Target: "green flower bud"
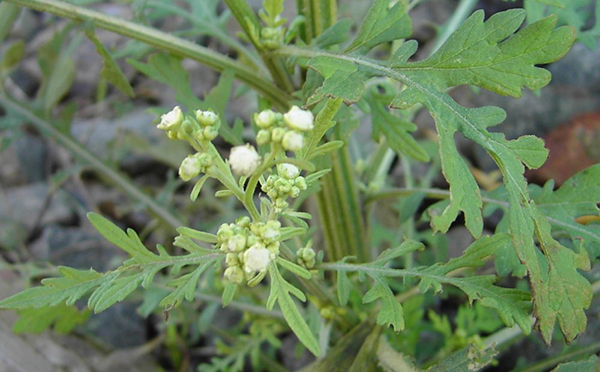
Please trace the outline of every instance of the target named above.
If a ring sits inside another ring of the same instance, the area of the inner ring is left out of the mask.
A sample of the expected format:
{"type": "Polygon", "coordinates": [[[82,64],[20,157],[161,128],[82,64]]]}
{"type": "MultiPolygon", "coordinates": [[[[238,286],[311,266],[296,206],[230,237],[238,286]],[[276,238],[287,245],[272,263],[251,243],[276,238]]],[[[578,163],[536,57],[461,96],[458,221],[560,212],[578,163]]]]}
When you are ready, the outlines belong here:
{"type": "Polygon", "coordinates": [[[271,139],[273,142],[280,142],[283,138],[286,133],[286,129],[282,128],[275,128],[272,130],[272,134],[271,139]]]}
{"type": "Polygon", "coordinates": [[[223,244],[227,243],[229,239],[233,237],[234,233],[232,227],[228,224],[222,224],[219,228],[217,232],[217,237],[219,242],[223,244]]]}
{"type": "Polygon", "coordinates": [[[271,110],[264,110],[254,116],[256,125],[260,128],[265,129],[270,127],[276,123],[277,117],[276,113],[271,110]]]}
{"type": "Polygon", "coordinates": [[[269,130],[263,129],[258,132],[256,137],[256,141],[258,145],[264,145],[269,143],[271,139],[271,133],[269,130]]]}
{"type": "Polygon", "coordinates": [[[226,265],[229,267],[235,266],[239,266],[240,264],[238,254],[232,253],[228,253],[226,256],[226,265]]]}
{"type": "Polygon", "coordinates": [[[283,38],[283,31],[280,27],[274,28],[266,27],[261,30],[261,41],[264,47],[268,49],[276,49],[281,46],[283,38]]]}
{"type": "Polygon", "coordinates": [[[201,166],[196,155],[188,155],[183,161],[179,169],[179,174],[180,178],[184,181],[188,181],[196,177],[200,174],[201,170],[201,166]]]}
{"type": "Polygon", "coordinates": [[[217,137],[219,133],[217,127],[218,126],[208,126],[204,128],[203,133],[204,138],[208,141],[212,141],[213,140],[217,137]]]}
{"type": "Polygon", "coordinates": [[[285,150],[296,152],[300,150],[304,147],[304,139],[303,135],[299,132],[295,131],[289,131],[282,137],[282,145],[285,150]]]}
{"type": "Polygon", "coordinates": [[[192,134],[196,128],[197,124],[194,122],[188,117],[186,117],[183,121],[181,125],[181,130],[186,133],[188,134],[192,134]]]}
{"type": "Polygon", "coordinates": [[[293,198],[297,198],[298,197],[300,193],[300,189],[298,187],[294,186],[290,189],[289,196],[293,198]]]}
{"type": "Polygon", "coordinates": [[[242,216],[236,220],[236,225],[243,228],[249,227],[251,220],[248,216],[242,216]]]}
{"type": "Polygon", "coordinates": [[[300,176],[296,178],[294,182],[295,186],[299,188],[302,192],[303,191],[307,189],[307,184],[305,178],[301,176],[300,176]]]}
{"type": "Polygon", "coordinates": [[[276,199],[274,203],[276,208],[281,210],[285,209],[290,205],[284,200],[286,199],[276,199]]]}
{"type": "Polygon", "coordinates": [[[224,277],[228,280],[233,283],[238,284],[242,283],[244,279],[244,273],[242,269],[238,266],[233,266],[227,268],[224,273],[224,277]]]}
{"type": "Polygon", "coordinates": [[[207,111],[197,110],[195,114],[196,114],[196,118],[199,123],[203,126],[211,126],[215,124],[219,119],[218,115],[211,111],[207,111]]]}

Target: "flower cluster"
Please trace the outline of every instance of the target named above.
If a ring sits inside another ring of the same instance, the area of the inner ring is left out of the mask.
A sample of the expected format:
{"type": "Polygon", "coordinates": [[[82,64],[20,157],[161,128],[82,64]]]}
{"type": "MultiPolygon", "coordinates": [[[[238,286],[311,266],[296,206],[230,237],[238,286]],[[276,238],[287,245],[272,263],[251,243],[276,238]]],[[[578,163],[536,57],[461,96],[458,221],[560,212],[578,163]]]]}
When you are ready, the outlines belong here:
{"type": "Polygon", "coordinates": [[[277,174],[273,174],[268,177],[267,181],[263,184],[262,189],[270,198],[273,202],[276,209],[282,210],[288,207],[287,197],[297,198],[301,191],[307,190],[307,184],[305,178],[300,175],[300,170],[294,165],[286,163],[282,163],[277,166],[277,174]]]}
{"type": "Polygon", "coordinates": [[[248,217],[243,217],[237,220],[235,224],[225,224],[221,225],[217,233],[218,242],[216,247],[227,253],[226,260],[226,269],[224,275],[226,279],[234,283],[239,284],[246,279],[253,285],[258,283],[264,276],[270,263],[279,255],[280,239],[281,235],[280,230],[281,226],[280,222],[272,220],[265,223],[261,222],[251,222],[248,217]]]}
{"type": "Polygon", "coordinates": [[[288,113],[284,114],[276,113],[271,110],[265,110],[255,115],[255,122],[260,129],[257,135],[256,140],[259,145],[263,145],[271,143],[280,144],[284,150],[292,151],[296,152],[302,149],[304,145],[304,132],[311,130],[314,126],[313,123],[314,119],[313,114],[309,111],[303,110],[295,105],[288,113]]]}
{"type": "Polygon", "coordinates": [[[211,111],[207,111],[197,110],[194,116],[184,115],[181,109],[178,106],[169,112],[161,116],[161,120],[157,127],[166,132],[169,138],[174,139],[186,140],[193,146],[204,150],[188,156],[183,160],[179,170],[179,174],[182,180],[188,181],[196,177],[201,173],[207,173],[213,164],[212,156],[206,151],[208,143],[215,139],[218,135],[221,123],[218,115],[211,111]]]}
{"type": "Polygon", "coordinates": [[[309,270],[314,268],[316,263],[316,254],[314,250],[310,247],[300,248],[296,253],[297,255],[297,264],[309,270]]]}

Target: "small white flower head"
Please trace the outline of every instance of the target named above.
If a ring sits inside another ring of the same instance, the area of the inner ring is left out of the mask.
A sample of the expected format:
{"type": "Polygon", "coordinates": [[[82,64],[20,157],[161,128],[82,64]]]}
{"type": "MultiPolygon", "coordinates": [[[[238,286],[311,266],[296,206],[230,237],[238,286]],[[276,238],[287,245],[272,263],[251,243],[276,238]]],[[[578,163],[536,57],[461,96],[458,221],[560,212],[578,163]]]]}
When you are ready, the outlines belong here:
{"type": "Polygon", "coordinates": [[[244,271],[247,273],[261,272],[266,270],[270,262],[274,259],[274,255],[262,244],[255,244],[243,253],[244,271]]]}
{"type": "Polygon", "coordinates": [[[302,131],[307,131],[313,129],[314,125],[313,124],[314,117],[311,111],[301,109],[297,106],[293,106],[291,110],[287,113],[283,115],[285,123],[292,129],[302,131]]]}
{"type": "Polygon", "coordinates": [[[260,166],[261,158],[254,147],[248,144],[244,145],[238,146],[232,148],[229,158],[229,163],[233,171],[236,175],[245,176],[249,176],[260,166]]]}
{"type": "Polygon", "coordinates": [[[282,141],[282,145],[285,150],[293,151],[296,152],[300,150],[304,147],[304,139],[303,135],[299,132],[295,131],[288,131],[283,137],[282,141]]]}
{"type": "Polygon", "coordinates": [[[178,126],[182,124],[184,117],[181,109],[177,105],[169,112],[161,116],[161,120],[157,127],[159,129],[167,131],[174,129],[178,126]]]}
{"type": "Polygon", "coordinates": [[[241,284],[244,279],[244,274],[242,270],[239,266],[231,266],[226,269],[224,273],[224,277],[231,282],[237,284],[241,284]]]}
{"type": "Polygon", "coordinates": [[[197,121],[203,126],[210,126],[215,124],[218,120],[218,115],[211,111],[206,111],[198,110],[195,112],[197,121]]]}
{"type": "Polygon", "coordinates": [[[300,170],[295,165],[287,163],[282,163],[277,166],[278,174],[283,177],[287,179],[293,179],[300,175],[300,170]]]}
{"type": "Polygon", "coordinates": [[[272,126],[276,121],[276,113],[269,109],[270,110],[264,110],[255,116],[255,121],[258,127],[264,129],[266,129],[272,126]]]}
{"type": "Polygon", "coordinates": [[[183,160],[179,169],[179,174],[180,178],[184,181],[188,181],[198,176],[201,171],[201,165],[198,159],[195,155],[189,155],[183,160]]]}

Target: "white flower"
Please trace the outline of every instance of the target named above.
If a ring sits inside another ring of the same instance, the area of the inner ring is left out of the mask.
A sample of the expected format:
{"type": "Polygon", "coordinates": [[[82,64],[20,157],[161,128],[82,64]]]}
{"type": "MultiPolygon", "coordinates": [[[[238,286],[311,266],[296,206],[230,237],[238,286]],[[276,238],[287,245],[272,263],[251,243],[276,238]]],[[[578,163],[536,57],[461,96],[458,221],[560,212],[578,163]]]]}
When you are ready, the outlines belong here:
{"type": "Polygon", "coordinates": [[[198,176],[201,170],[201,166],[200,163],[195,155],[189,155],[183,160],[179,169],[179,174],[182,180],[187,181],[198,176]]]}
{"type": "Polygon", "coordinates": [[[283,163],[278,165],[277,169],[279,175],[287,179],[293,179],[297,177],[300,173],[300,170],[295,165],[287,163],[283,163]]]}
{"type": "Polygon", "coordinates": [[[177,106],[167,113],[161,116],[161,120],[157,127],[159,129],[163,130],[167,130],[174,129],[174,127],[179,126],[183,121],[183,114],[181,109],[177,106]]]}
{"type": "Polygon", "coordinates": [[[286,123],[290,128],[301,131],[307,131],[313,129],[313,121],[314,117],[311,111],[303,110],[297,106],[293,106],[291,110],[287,113],[283,115],[286,123]]]}
{"type": "Polygon", "coordinates": [[[256,121],[257,126],[264,129],[269,127],[275,123],[276,117],[276,113],[271,110],[264,110],[258,114],[255,118],[255,123],[256,121]]]}
{"type": "Polygon", "coordinates": [[[304,138],[302,134],[298,132],[294,131],[288,131],[283,137],[282,142],[282,146],[287,150],[296,152],[302,149],[304,145],[304,138]]]}
{"type": "Polygon", "coordinates": [[[259,155],[253,146],[247,144],[245,145],[237,146],[232,148],[229,158],[229,163],[233,171],[236,175],[249,176],[257,169],[260,164],[261,159],[259,155]]]}
{"type": "Polygon", "coordinates": [[[274,256],[264,245],[260,244],[255,244],[244,252],[244,271],[248,273],[258,272],[265,271],[272,260],[273,260],[274,256]]]}
{"type": "Polygon", "coordinates": [[[218,118],[218,115],[211,111],[207,111],[197,110],[195,114],[196,114],[196,118],[201,125],[205,126],[209,126],[213,125],[217,122],[218,118]]]}

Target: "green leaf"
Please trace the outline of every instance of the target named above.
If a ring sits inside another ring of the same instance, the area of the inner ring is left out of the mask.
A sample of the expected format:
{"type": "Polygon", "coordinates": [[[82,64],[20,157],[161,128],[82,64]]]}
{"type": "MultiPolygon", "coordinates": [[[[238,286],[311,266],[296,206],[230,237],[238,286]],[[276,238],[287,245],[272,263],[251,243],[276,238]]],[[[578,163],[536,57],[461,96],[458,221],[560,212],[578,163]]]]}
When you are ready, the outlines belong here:
{"type": "Polygon", "coordinates": [[[79,43],[79,38],[74,38],[66,48],[65,45],[71,27],[66,27],[55,35],[50,41],[39,48],[38,55],[38,61],[42,74],[42,79],[40,87],[38,90],[36,99],[44,110],[47,111],[56,106],[68,92],[74,81],[75,77],[75,63],[72,57],[72,54],[79,43]]]}
{"type": "Polygon", "coordinates": [[[113,58],[110,53],[102,43],[95,33],[94,27],[91,24],[85,28],[85,34],[88,38],[95,46],[97,51],[103,59],[103,67],[101,71],[101,77],[109,81],[120,91],[124,94],[130,97],[134,97],[135,95],[134,91],[129,82],[120,68],[113,58]]]}
{"type": "Polygon", "coordinates": [[[20,62],[24,55],[25,49],[25,43],[22,41],[17,41],[8,45],[4,53],[0,62],[0,73],[4,73],[8,72],[17,66],[18,63],[20,62]]]}
{"type": "MultiPolygon", "coordinates": [[[[387,94],[378,92],[378,87],[373,87],[369,92],[367,101],[371,108],[373,132],[373,137],[375,141],[380,142],[382,136],[392,149],[416,160],[424,162],[428,162],[430,158],[426,151],[417,143],[410,133],[417,131],[417,126],[409,121],[388,111],[387,106],[391,103],[392,97],[387,94]]],[[[387,87],[383,86],[384,90],[387,87]]]]}
{"type": "Polygon", "coordinates": [[[392,326],[397,333],[404,329],[404,319],[402,307],[387,284],[379,276],[375,276],[375,285],[367,292],[365,294],[363,298],[363,303],[369,303],[379,299],[381,300],[381,308],[379,311],[377,318],[377,324],[384,326],[392,326]]]}
{"type": "Polygon", "coordinates": [[[469,84],[477,86],[499,94],[520,97],[522,88],[526,87],[532,90],[540,89],[550,82],[551,74],[546,70],[534,66],[559,60],[569,50],[574,38],[573,29],[566,27],[555,29],[556,17],[548,17],[525,28],[513,35],[525,19],[525,12],[519,8],[495,14],[484,22],[484,11],[477,11],[458,28],[440,49],[430,57],[422,61],[410,63],[405,62],[397,64],[391,61],[393,68],[399,70],[406,69],[406,73],[412,79],[434,85],[439,90],[454,86],[469,84]]]}
{"type": "Polygon", "coordinates": [[[323,358],[319,359],[301,370],[303,372],[320,372],[345,371],[349,369],[356,356],[367,337],[374,328],[369,322],[365,321],[356,326],[342,337],[327,353],[323,358]]]}
{"type": "Polygon", "coordinates": [[[572,362],[561,364],[552,370],[552,372],[597,372],[600,365],[600,359],[595,355],[591,355],[587,360],[572,362]]]}
{"type": "Polygon", "coordinates": [[[280,257],[279,256],[276,260],[276,261],[279,265],[291,272],[305,279],[310,279],[312,275],[309,271],[302,267],[292,262],[287,260],[280,257]]]}
{"type": "Polygon", "coordinates": [[[517,324],[526,335],[530,332],[531,324],[528,313],[530,306],[530,295],[525,291],[510,288],[506,288],[493,285],[496,280],[494,276],[489,275],[460,278],[447,277],[447,274],[458,269],[481,267],[484,263],[484,258],[494,255],[497,249],[505,244],[511,237],[507,234],[497,234],[490,237],[482,237],[469,246],[460,257],[451,259],[445,264],[437,264],[422,270],[424,276],[419,284],[420,290],[425,291],[431,287],[437,292],[442,291],[442,283],[452,284],[468,295],[470,301],[478,300],[484,306],[495,309],[502,320],[508,327],[517,324]],[[442,282],[439,277],[445,277],[442,282]]]}
{"type": "Polygon", "coordinates": [[[7,2],[2,2],[0,5],[0,42],[4,41],[4,40],[10,31],[12,26],[16,20],[20,12],[21,8],[19,5],[7,2]]]}
{"type": "Polygon", "coordinates": [[[388,9],[389,1],[385,0],[374,0],[372,5],[367,14],[355,39],[346,50],[347,53],[356,52],[361,54],[365,54],[374,47],[380,44],[408,37],[412,32],[412,23],[410,18],[407,13],[408,0],[399,0],[392,8],[388,9]]]}
{"type": "Polygon", "coordinates": [[[345,271],[337,271],[337,293],[340,306],[346,306],[349,299],[351,283],[350,282],[345,271]]]}
{"type": "MultiPolygon", "coordinates": [[[[328,130],[335,126],[336,123],[333,119],[338,111],[342,103],[342,99],[329,99],[323,108],[317,115],[314,122],[314,129],[308,132],[305,144],[300,155],[301,159],[310,159],[312,153],[317,147],[321,140],[325,135],[328,130]]],[[[322,170],[316,173],[323,172],[322,170]]],[[[306,183],[309,183],[308,178],[306,183]]],[[[315,175],[311,175],[310,177],[315,175]]]]}
{"type": "Polygon", "coordinates": [[[445,358],[437,364],[428,369],[427,372],[444,372],[448,371],[459,372],[468,372],[479,371],[492,362],[494,357],[498,352],[492,348],[481,350],[474,346],[469,346],[456,352],[445,358]]]}
{"type": "Polygon", "coordinates": [[[315,70],[326,79],[323,83],[308,100],[306,104],[309,106],[319,102],[327,97],[340,98],[348,105],[358,101],[364,92],[365,87],[365,83],[368,79],[367,75],[361,71],[357,65],[351,61],[347,61],[333,57],[324,56],[314,58],[310,60],[308,67],[315,70]]]}
{"type": "MultiPolygon", "coordinates": [[[[589,267],[584,257],[562,246],[551,237],[549,225],[529,195],[523,175],[525,167],[534,168],[540,167],[548,154],[542,141],[530,136],[508,141],[501,133],[488,132],[488,128],[501,123],[507,114],[497,107],[466,108],[459,105],[445,92],[448,87],[467,84],[475,85],[500,94],[519,97],[523,88],[540,89],[550,81],[550,74],[536,65],[554,62],[568,51],[574,40],[574,29],[567,27],[556,28],[556,17],[552,15],[515,32],[525,16],[522,10],[510,10],[493,15],[484,23],[482,11],[475,12],[432,57],[420,62],[406,62],[407,54],[415,48],[410,46],[400,52],[401,60],[390,59],[386,64],[359,56],[342,56],[323,51],[312,51],[306,54],[313,57],[309,62],[325,79],[322,89],[328,88],[326,94],[347,98],[338,84],[334,86],[329,82],[351,84],[350,75],[360,73],[363,77],[386,76],[407,86],[392,102],[393,107],[407,109],[418,103],[423,104],[434,118],[440,139],[440,150],[443,172],[450,186],[451,196],[449,206],[439,215],[431,216],[434,230],[447,231],[460,212],[464,212],[467,229],[476,237],[481,235],[483,224],[481,212],[482,203],[479,189],[465,162],[460,157],[453,138],[458,132],[483,147],[490,155],[501,170],[509,197],[509,231],[519,258],[527,267],[534,297],[534,314],[546,342],[550,342],[554,324],[557,319],[567,340],[571,340],[585,328],[585,316],[583,312],[589,305],[591,298],[591,286],[577,270],[589,267]],[[556,296],[568,296],[559,303],[552,303],[556,296]],[[540,243],[538,248],[533,240],[534,235],[540,243]]],[[[361,88],[355,84],[352,91],[359,92],[361,88]]]]}
{"type": "Polygon", "coordinates": [[[71,307],[76,301],[101,284],[103,280],[103,275],[91,269],[86,271],[73,269],[68,267],[58,267],[58,273],[62,276],[55,278],[47,278],[42,281],[42,286],[30,288],[0,301],[0,309],[15,309],[38,308],[59,305],[65,303],[71,307]]]}
{"type": "Polygon", "coordinates": [[[175,287],[176,289],[168,295],[160,302],[160,306],[167,308],[169,310],[180,305],[184,299],[190,302],[194,300],[196,288],[199,280],[203,272],[214,264],[219,258],[214,258],[205,262],[199,266],[192,272],[182,276],[167,283],[168,286],[175,287]]]}
{"type": "Polygon", "coordinates": [[[267,304],[267,308],[272,309],[275,302],[277,302],[281,310],[288,325],[304,346],[316,356],[320,356],[320,348],[318,342],[312,333],[308,325],[299,311],[290,295],[290,293],[301,299],[305,300],[304,295],[296,288],[286,281],[281,275],[275,264],[269,265],[269,272],[271,280],[271,290],[267,304]]]}
{"type": "Polygon", "coordinates": [[[89,310],[80,310],[73,306],[69,306],[62,304],[55,306],[45,307],[37,309],[33,308],[24,309],[17,312],[19,318],[15,323],[13,327],[13,332],[17,334],[26,333],[41,333],[51,328],[56,332],[63,334],[68,334],[78,325],[85,323],[91,314],[89,310]]]}
{"type": "Polygon", "coordinates": [[[529,186],[540,213],[544,215],[552,227],[552,232],[565,231],[574,239],[582,239],[584,245],[592,259],[600,256],[600,224],[592,222],[585,224],[578,223],[576,218],[587,216],[596,216],[600,215],[599,203],[600,205],[600,164],[596,164],[575,175],[568,180],[556,191],[552,191],[553,183],[549,183],[542,189],[536,186],[529,186]]]}
{"type": "Polygon", "coordinates": [[[341,19],[322,33],[314,40],[314,44],[320,48],[328,48],[328,47],[340,44],[346,41],[349,32],[352,25],[352,19],[341,19]]]}
{"type": "Polygon", "coordinates": [[[222,301],[223,307],[225,307],[229,305],[233,299],[238,286],[235,284],[228,281],[226,281],[224,289],[222,296],[222,301]]]}
{"type": "Polygon", "coordinates": [[[200,231],[186,227],[180,227],[176,229],[178,233],[189,238],[205,242],[212,244],[217,244],[218,240],[216,235],[200,231]]]}
{"type": "Polygon", "coordinates": [[[191,88],[189,74],[181,65],[182,59],[166,54],[154,54],[148,58],[148,62],[144,63],[131,59],[126,60],[128,63],[147,76],[159,82],[166,84],[174,89],[176,101],[186,106],[189,110],[206,109],[204,103],[197,97],[191,88]]]}

